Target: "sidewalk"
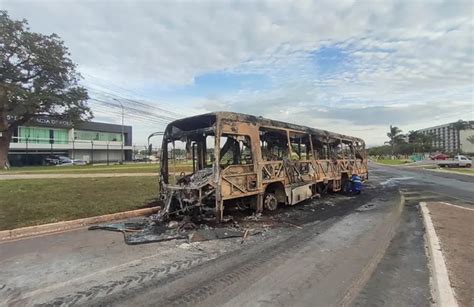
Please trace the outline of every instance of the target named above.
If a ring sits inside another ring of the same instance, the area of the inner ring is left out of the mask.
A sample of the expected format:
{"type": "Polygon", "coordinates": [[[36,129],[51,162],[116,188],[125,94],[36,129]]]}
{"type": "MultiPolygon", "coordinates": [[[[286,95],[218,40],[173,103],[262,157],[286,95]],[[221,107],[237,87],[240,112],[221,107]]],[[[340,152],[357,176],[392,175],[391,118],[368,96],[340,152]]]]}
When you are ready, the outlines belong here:
{"type": "Polygon", "coordinates": [[[447,203],[435,202],[429,202],[427,204],[434,227],[439,240],[446,263],[447,268],[450,281],[455,293],[459,306],[474,306],[474,268],[472,263],[474,259],[474,209],[455,206],[447,203]]]}

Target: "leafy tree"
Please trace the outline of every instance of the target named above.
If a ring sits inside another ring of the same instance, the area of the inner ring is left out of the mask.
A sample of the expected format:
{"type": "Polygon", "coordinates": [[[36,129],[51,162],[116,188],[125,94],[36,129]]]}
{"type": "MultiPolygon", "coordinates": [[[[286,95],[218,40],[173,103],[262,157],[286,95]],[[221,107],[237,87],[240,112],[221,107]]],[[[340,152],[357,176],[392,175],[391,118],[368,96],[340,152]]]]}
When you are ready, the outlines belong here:
{"type": "Polygon", "coordinates": [[[435,150],[435,147],[433,146],[434,142],[439,141],[439,137],[436,134],[432,133],[422,133],[418,131],[413,131],[413,130],[408,132],[408,140],[411,145],[413,152],[430,152],[435,150]]]}
{"type": "Polygon", "coordinates": [[[8,153],[13,131],[18,127],[37,117],[46,115],[75,122],[92,118],[92,114],[86,103],[88,98],[87,90],[77,85],[80,75],[76,72],[76,66],[69,57],[70,53],[59,36],[55,34],[47,35],[31,32],[26,20],[17,21],[11,19],[6,11],[0,11],[0,55],[1,59],[0,70],[0,168],[8,168],[8,153]]]}
{"type": "Polygon", "coordinates": [[[458,152],[461,153],[460,138],[460,131],[469,128],[470,126],[469,122],[461,120],[456,121],[458,122],[453,123],[450,125],[452,129],[456,131],[456,135],[458,152]]]}
{"type": "Polygon", "coordinates": [[[385,156],[390,154],[391,152],[391,146],[387,145],[382,145],[384,146],[378,146],[372,147],[367,149],[368,154],[371,156],[385,156]]]}
{"type": "Polygon", "coordinates": [[[418,142],[419,142],[420,146],[422,152],[431,152],[437,150],[437,149],[434,145],[434,143],[440,141],[440,140],[439,136],[433,133],[427,133],[421,135],[418,142]]]}
{"type": "Polygon", "coordinates": [[[391,151],[392,157],[395,153],[395,146],[399,144],[404,143],[404,136],[401,134],[402,130],[395,126],[390,125],[390,130],[387,134],[390,140],[387,142],[391,147],[391,151]]]}

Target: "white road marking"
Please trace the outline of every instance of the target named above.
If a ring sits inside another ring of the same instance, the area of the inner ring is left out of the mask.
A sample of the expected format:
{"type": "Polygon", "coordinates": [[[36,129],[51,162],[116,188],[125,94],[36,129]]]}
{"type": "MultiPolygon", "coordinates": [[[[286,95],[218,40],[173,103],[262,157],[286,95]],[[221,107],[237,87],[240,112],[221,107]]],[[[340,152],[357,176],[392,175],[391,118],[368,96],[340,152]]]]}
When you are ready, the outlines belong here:
{"type": "Polygon", "coordinates": [[[457,205],[445,202],[437,202],[445,205],[447,205],[455,207],[462,209],[473,211],[474,211],[474,208],[470,208],[457,205]]]}
{"type": "Polygon", "coordinates": [[[381,182],[381,185],[387,185],[396,183],[398,181],[402,181],[414,179],[414,177],[397,177],[395,178],[391,178],[383,182],[381,182]]]}
{"type": "Polygon", "coordinates": [[[432,222],[429,210],[425,202],[420,202],[421,209],[425,226],[429,253],[429,259],[431,263],[431,269],[433,277],[431,285],[433,288],[436,299],[437,306],[444,306],[457,307],[458,305],[454,295],[454,291],[451,286],[445,260],[442,252],[440,243],[432,222]]]}

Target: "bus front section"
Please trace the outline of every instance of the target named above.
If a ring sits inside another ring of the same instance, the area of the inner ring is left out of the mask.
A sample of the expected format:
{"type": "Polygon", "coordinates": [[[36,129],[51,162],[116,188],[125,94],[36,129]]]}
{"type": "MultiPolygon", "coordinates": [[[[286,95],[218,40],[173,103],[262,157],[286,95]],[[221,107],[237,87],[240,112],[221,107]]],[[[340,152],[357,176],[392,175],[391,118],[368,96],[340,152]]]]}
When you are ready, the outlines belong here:
{"type": "Polygon", "coordinates": [[[158,217],[161,221],[181,215],[189,215],[201,218],[214,216],[216,188],[216,169],[214,161],[215,154],[214,149],[216,130],[216,117],[210,114],[188,118],[170,123],[167,127],[164,134],[161,152],[161,168],[159,181],[160,193],[160,199],[162,203],[162,209],[158,217]]]}

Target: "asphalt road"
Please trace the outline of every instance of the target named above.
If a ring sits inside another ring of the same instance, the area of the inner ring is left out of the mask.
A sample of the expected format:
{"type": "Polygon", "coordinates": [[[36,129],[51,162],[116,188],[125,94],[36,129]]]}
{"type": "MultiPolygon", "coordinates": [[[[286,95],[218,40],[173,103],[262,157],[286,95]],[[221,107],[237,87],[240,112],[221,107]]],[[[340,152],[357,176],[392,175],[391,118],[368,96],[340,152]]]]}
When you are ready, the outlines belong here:
{"type": "MultiPolygon", "coordinates": [[[[407,194],[411,192],[418,192],[413,194],[418,194],[428,200],[432,199],[441,199],[458,203],[469,206],[474,202],[474,176],[465,175],[452,173],[438,172],[412,167],[396,167],[371,164],[370,166],[371,170],[370,174],[371,178],[376,180],[385,185],[393,185],[398,186],[401,191],[407,194]]],[[[408,196],[408,198],[416,198],[408,196]]]]}
{"type": "Polygon", "coordinates": [[[429,273],[424,252],[423,229],[417,206],[419,201],[434,200],[448,201],[465,206],[472,206],[474,177],[417,170],[371,165],[370,179],[363,194],[359,197],[331,196],[280,210],[279,215],[292,223],[281,224],[260,235],[252,236],[242,244],[240,239],[217,240],[191,245],[176,241],[134,246],[125,246],[121,234],[102,231],[94,232],[82,229],[58,234],[0,243],[0,304],[7,306],[42,305],[155,305],[159,305],[303,306],[354,305],[358,306],[405,305],[428,306],[430,302],[429,273]],[[404,195],[405,203],[401,203],[400,192],[404,195]]]}

